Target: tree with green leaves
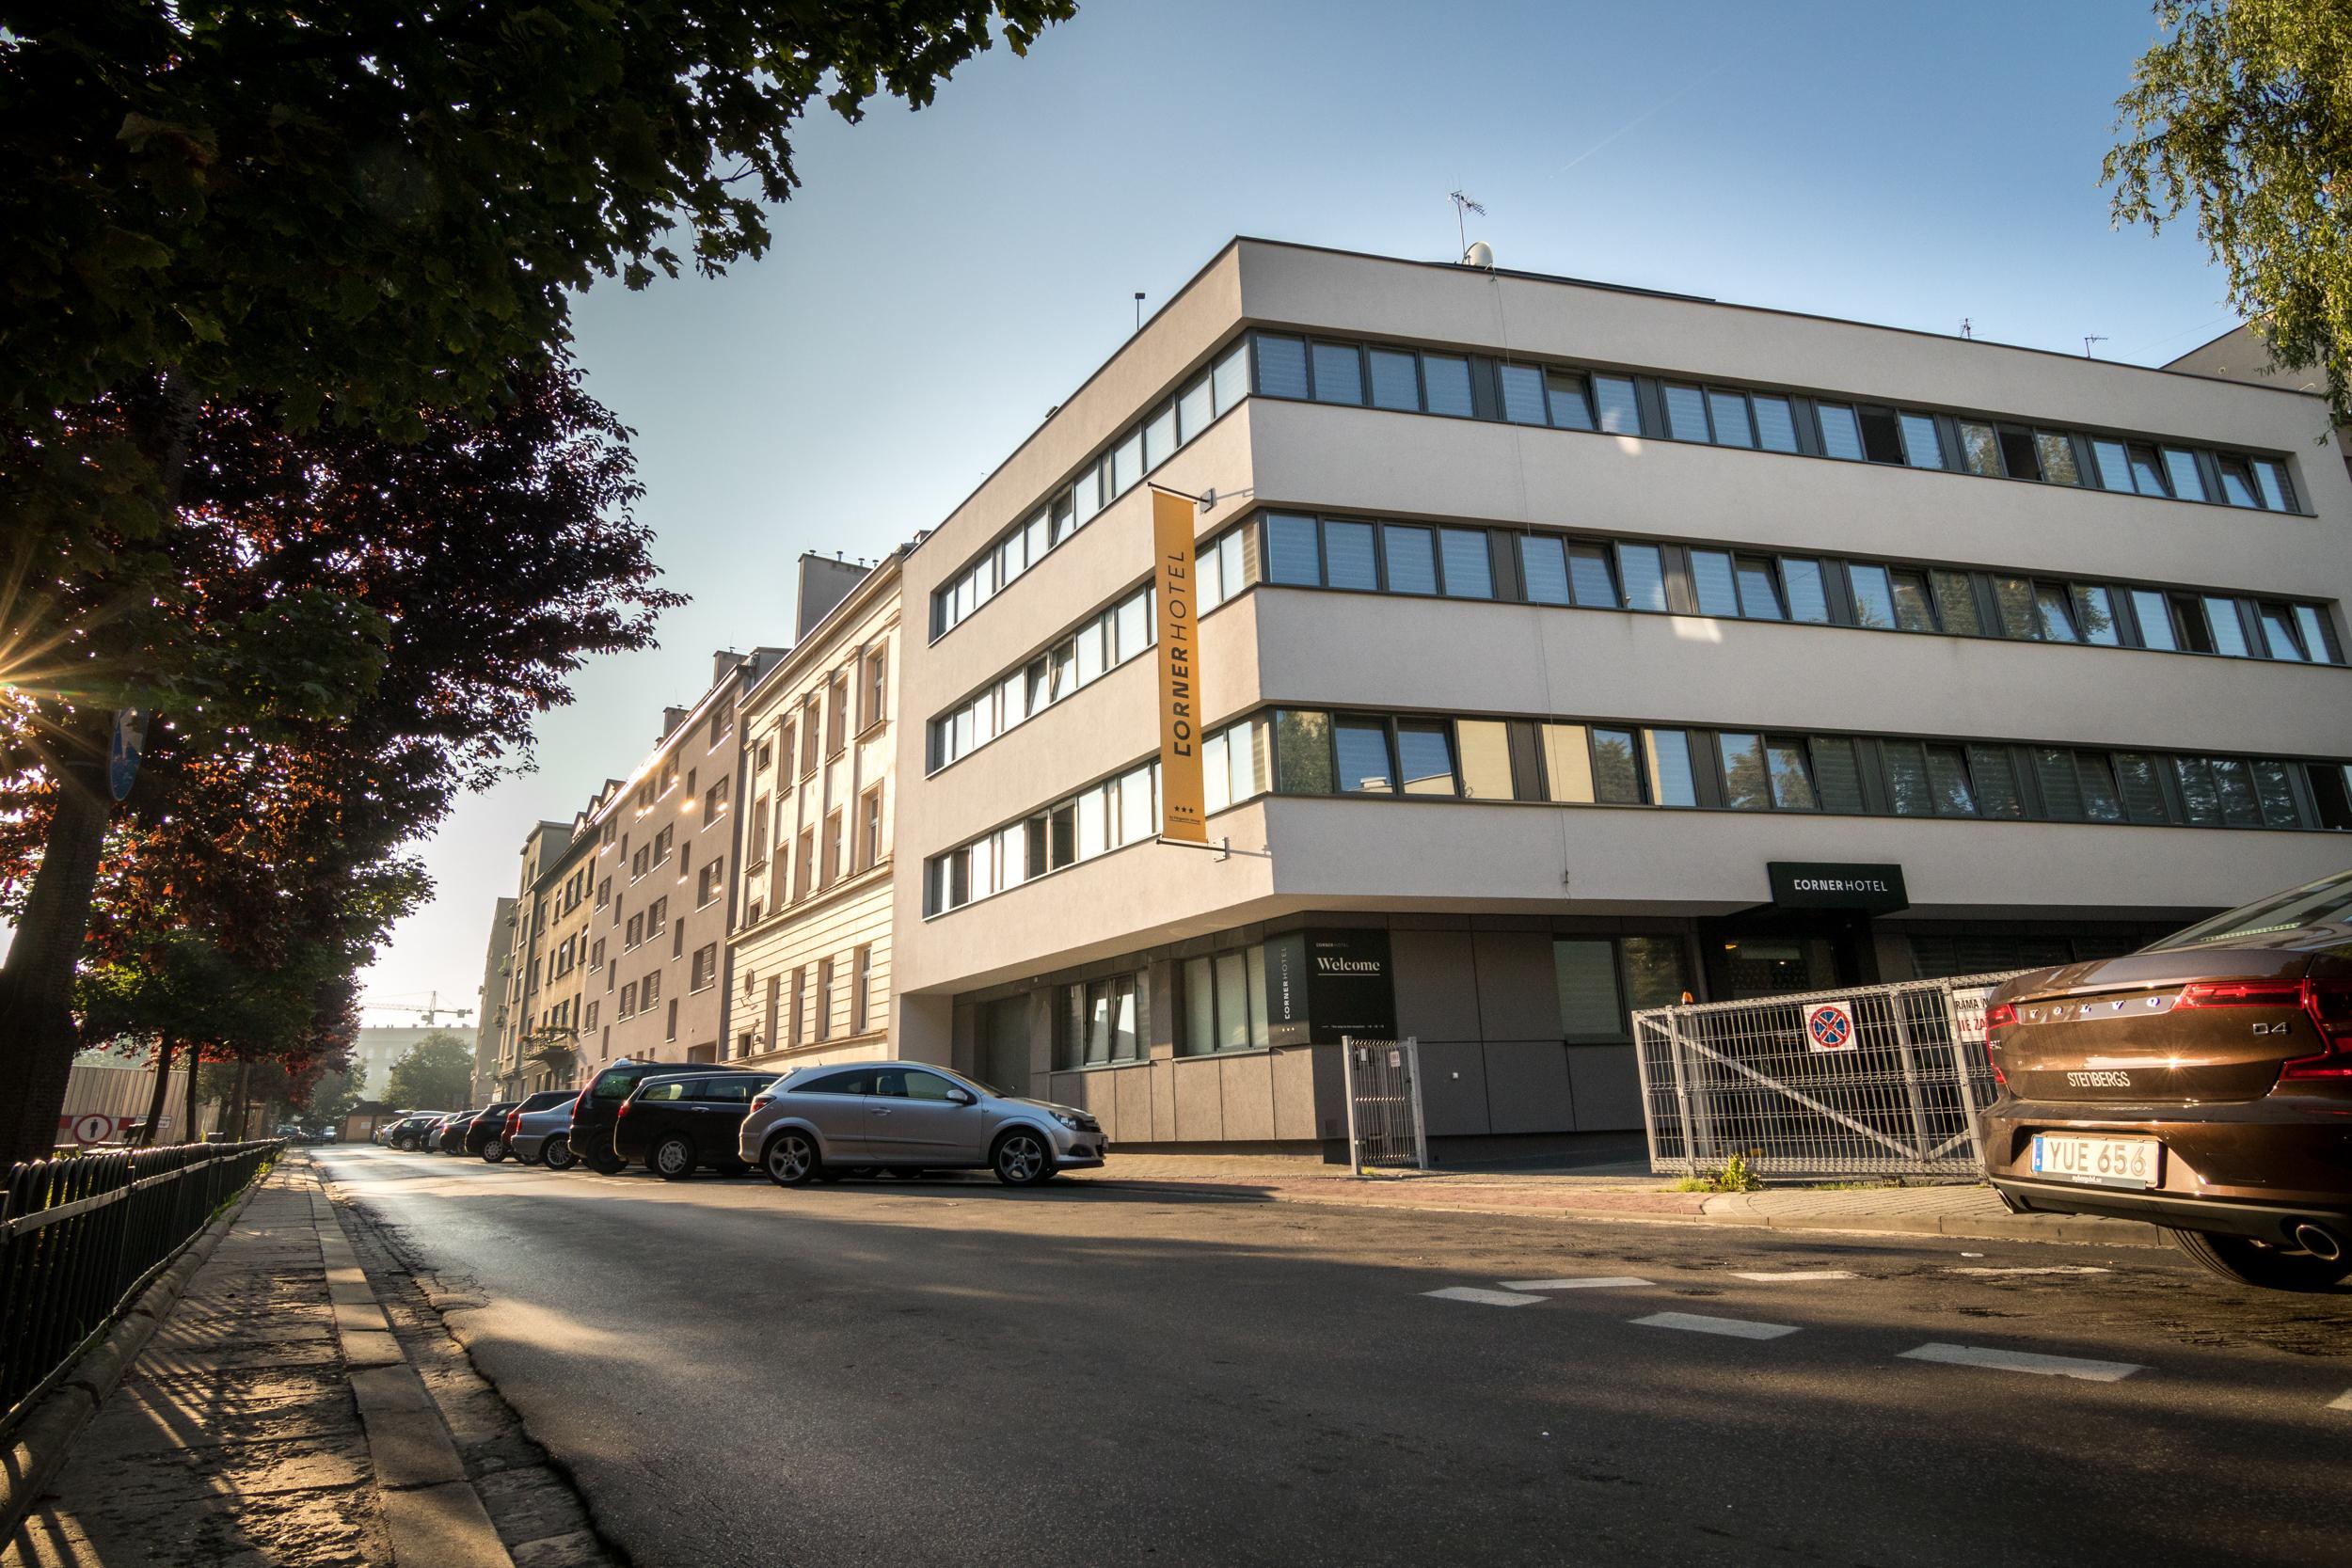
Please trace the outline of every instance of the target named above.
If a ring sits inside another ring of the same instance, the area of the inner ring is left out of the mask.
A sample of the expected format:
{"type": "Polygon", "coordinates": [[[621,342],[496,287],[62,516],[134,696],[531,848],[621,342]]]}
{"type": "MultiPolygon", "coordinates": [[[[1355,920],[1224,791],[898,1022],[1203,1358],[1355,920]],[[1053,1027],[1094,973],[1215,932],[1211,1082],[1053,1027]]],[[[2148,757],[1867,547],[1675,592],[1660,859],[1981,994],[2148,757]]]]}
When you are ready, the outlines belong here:
{"type": "Polygon", "coordinates": [[[2112,210],[2119,221],[2145,223],[2153,231],[2193,207],[2199,234],[2228,276],[2230,303],[2249,322],[2281,369],[2323,369],[2336,423],[2352,420],[2352,0],[2165,0],[2155,9],[2165,36],[2137,61],[2131,88],[2119,100],[2119,144],[2104,161],[2103,179],[2115,186],[2112,210]]]}
{"type": "Polygon", "coordinates": [[[454,1036],[437,1031],[412,1046],[396,1060],[389,1070],[387,1099],[398,1108],[455,1110],[467,1108],[471,1087],[473,1058],[472,1049],[454,1036]]]}
{"type": "Polygon", "coordinates": [[[192,444],[207,414],[251,408],[292,436],[329,424],[400,439],[421,437],[435,418],[483,419],[509,403],[518,380],[560,373],[572,294],[604,277],[635,289],[689,266],[713,276],[769,244],[767,211],[795,186],[789,129],[816,103],[853,121],[877,95],[925,104],[954,68],[1000,39],[1018,53],[1074,8],[1071,0],[875,0],[815,7],[774,0],[542,0],[520,11],[500,0],[455,0],[424,11],[207,0],[0,0],[0,499],[14,552],[0,571],[0,709],[14,709],[19,738],[0,772],[40,781],[44,840],[16,900],[16,934],[0,974],[0,1167],[43,1144],[77,1037],[70,1005],[112,808],[105,764],[116,712],[163,713],[181,735],[333,720],[373,689],[399,625],[306,581],[246,616],[188,612],[203,583],[168,537],[185,522],[192,444]]]}

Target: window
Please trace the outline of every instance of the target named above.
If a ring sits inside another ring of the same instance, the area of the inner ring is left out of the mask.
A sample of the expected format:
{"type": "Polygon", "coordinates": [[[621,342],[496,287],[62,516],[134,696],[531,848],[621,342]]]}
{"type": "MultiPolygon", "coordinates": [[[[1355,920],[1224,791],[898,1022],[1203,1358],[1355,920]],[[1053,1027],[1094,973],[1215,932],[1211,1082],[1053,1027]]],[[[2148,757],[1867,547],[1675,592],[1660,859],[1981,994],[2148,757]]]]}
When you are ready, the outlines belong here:
{"type": "Polygon", "coordinates": [[[1669,609],[1661,556],[1658,546],[1647,545],[1620,545],[1616,553],[1628,609],[1662,612],[1669,609]]]}
{"type": "Polygon", "coordinates": [[[833,1005],[834,961],[829,956],[818,961],[815,1003],[814,1037],[820,1042],[831,1038],[833,1005]]]}
{"type": "Polygon", "coordinates": [[[1360,353],[1356,346],[1317,341],[1312,346],[1313,398],[1323,403],[1359,404],[1365,401],[1360,353]]]}
{"type": "Polygon", "coordinates": [[[823,829],[822,858],[819,887],[830,887],[841,875],[842,813],[836,810],[826,815],[823,829]]]}
{"type": "Polygon", "coordinates": [[[1923,468],[1941,468],[1947,466],[1935,420],[1928,415],[1906,412],[1900,415],[1900,422],[1904,460],[1910,467],[1923,468]]]}
{"type": "Polygon", "coordinates": [[[1972,578],[1966,574],[1936,570],[1931,574],[1936,614],[1946,631],[1954,635],[1983,635],[1983,624],[1979,610],[1972,578]]]}
{"type": "Polygon", "coordinates": [[[621,1020],[626,1020],[633,1016],[636,1010],[636,999],[637,988],[635,982],[621,986],[617,1006],[617,1015],[621,1020]]]}
{"type": "Polygon", "coordinates": [[[644,916],[641,914],[629,916],[625,931],[624,951],[628,951],[639,945],[644,938],[644,916]]]}
{"type": "Polygon", "coordinates": [[[862,728],[869,728],[886,720],[887,684],[887,654],[885,649],[878,648],[867,655],[865,660],[865,702],[862,728]]]}
{"type": "Polygon", "coordinates": [[[1421,407],[1418,359],[1411,352],[1375,347],[1368,353],[1371,402],[1376,407],[1419,413],[1421,407]]]}
{"type": "Polygon", "coordinates": [[[2214,651],[2227,657],[2251,657],[2252,651],[2234,599],[2217,596],[2207,596],[2202,599],[2202,607],[2210,631],[2214,651]]]}
{"type": "Polygon", "coordinates": [[[1554,536],[1521,535],[1519,539],[1521,575],[1528,601],[1539,604],[1566,605],[1572,603],[1564,542],[1554,536]]]}
{"type": "Polygon", "coordinates": [[[674,1041],[677,1038],[678,1029],[678,1002],[674,999],[668,1004],[665,1031],[665,1041],[674,1041]]]}
{"type": "Polygon", "coordinates": [[[1464,357],[1438,355],[1422,355],[1422,359],[1425,409],[1430,414],[1461,418],[1473,418],[1475,408],[1470,388],[1469,361],[1464,357]]]}
{"type": "Polygon", "coordinates": [[[1815,560],[1801,558],[1786,558],[1781,562],[1782,577],[1787,592],[1788,614],[1791,620],[1810,624],[1829,624],[1831,616],[1820,563],[1815,560]]]}
{"type": "Polygon", "coordinates": [[[860,810],[860,839],[858,863],[861,869],[868,868],[880,863],[882,851],[882,787],[879,784],[865,792],[861,798],[860,810]]]}
{"type": "Polygon", "coordinates": [[[1454,766],[1452,725],[1446,721],[1400,720],[1396,730],[1396,748],[1403,792],[1409,795],[1436,795],[1451,797],[1458,795],[1454,766]]]}
{"type": "Polygon", "coordinates": [[[1865,459],[1865,451],[1859,423],[1853,407],[1834,404],[1817,404],[1815,408],[1821,433],[1825,455],[1834,459],[1859,461],[1865,459]]]}
{"type": "Polygon", "coordinates": [[[1690,554],[1692,578],[1699,613],[1708,616],[1736,618],[1740,613],[1738,591],[1731,556],[1726,551],[1692,550],[1690,554]]]}
{"type": "Polygon", "coordinates": [[[1750,619],[1785,620],[1772,562],[1762,558],[1740,555],[1736,561],[1740,612],[1750,619]]]}
{"type": "Polygon", "coordinates": [[[1222,1052],[1266,1048],[1270,1042],[1265,999],[1263,947],[1253,946],[1247,949],[1185,959],[1182,967],[1183,1026],[1177,1041],[1180,1055],[1204,1055],[1222,1052]]]}
{"type": "Polygon", "coordinates": [[[789,1045],[799,1046],[804,1038],[804,1007],[806,992],[806,966],[793,968],[791,978],[790,1015],[788,1022],[789,1045]]]}
{"type": "Polygon", "coordinates": [[[1323,523],[1324,566],[1327,586],[1372,591],[1379,587],[1375,531],[1371,523],[1332,520],[1323,523]]]}
{"type": "Polygon", "coordinates": [[[661,974],[658,969],[645,974],[640,982],[639,996],[641,1010],[649,1009],[656,1004],[660,996],[661,974]]]}
{"type": "Polygon", "coordinates": [[[714,820],[727,810],[730,797],[729,779],[722,778],[706,792],[704,800],[706,820],[714,820]]]}
{"type": "Polygon", "coordinates": [[[1486,533],[1484,530],[1442,529],[1439,533],[1444,577],[1444,591],[1449,596],[1488,599],[1494,596],[1486,533]]]}
{"type": "Polygon", "coordinates": [[[873,955],[871,944],[862,944],[855,948],[852,955],[851,1033],[866,1033],[869,1026],[871,1008],[871,990],[873,979],[873,955]]]}
{"type": "Polygon", "coordinates": [[[696,895],[696,908],[705,907],[718,897],[724,885],[723,874],[723,857],[715,857],[707,863],[698,875],[696,895]]]}
{"type": "Polygon", "coordinates": [[[1705,443],[1710,439],[1705,394],[1699,387],[1668,384],[1662,388],[1669,437],[1677,440],[1705,443]]]}
{"type": "Polygon", "coordinates": [[[1273,515],[1264,519],[1268,580],[1278,584],[1316,585],[1322,581],[1316,526],[1311,517],[1273,515]]]}
{"type": "Polygon", "coordinates": [[[1593,783],[1596,800],[1600,803],[1639,804],[1643,801],[1632,731],[1597,728],[1592,731],[1593,763],[1593,783]]]}
{"type": "Polygon", "coordinates": [[[1342,717],[1333,721],[1339,787],[1343,793],[1391,794],[1395,788],[1394,770],[1391,763],[1386,724],[1378,721],[1361,721],[1342,717]]]}
{"type": "Polygon", "coordinates": [[[652,847],[652,863],[656,866],[665,863],[670,855],[674,840],[675,825],[661,827],[657,834],[652,847]]]}
{"type": "Polygon", "coordinates": [[[1629,1011],[1671,1006],[1686,997],[1690,985],[1682,942],[1672,937],[1629,936],[1615,939],[1563,938],[1554,939],[1554,968],[1562,1037],[1569,1044],[1622,1042],[1629,1037],[1629,1011]]]}
{"type": "Polygon", "coordinates": [[[692,958],[690,977],[690,991],[700,991],[715,984],[717,976],[717,945],[714,942],[697,949],[692,958]]]}
{"type": "Polygon", "coordinates": [[[2202,501],[2207,499],[2205,485],[2195,456],[2187,451],[2167,447],[2162,451],[2165,472],[2173,494],[2180,499],[2202,501]]]}
{"type": "Polygon", "coordinates": [[[1643,435],[1639,401],[1635,386],[1631,378],[1597,374],[1591,380],[1600,430],[1608,433],[1635,436],[1643,435]]]}
{"type": "Polygon", "coordinates": [[[1143,976],[1130,974],[1063,986],[1057,1027],[1056,1065],[1062,1069],[1141,1060],[1144,1054],[1143,976]]]}
{"type": "Polygon", "coordinates": [[[1549,421],[1546,402],[1544,373],[1539,367],[1503,363],[1498,369],[1503,417],[1507,422],[1546,426],[1549,421]]]}
{"type": "Polygon", "coordinates": [[[1756,393],[1749,400],[1754,414],[1757,443],[1763,450],[1794,454],[1801,450],[1796,428],[1794,410],[1786,397],[1756,393]]]}
{"type": "Polygon", "coordinates": [[[1547,372],[1550,422],[1557,428],[1591,431],[1596,427],[1584,376],[1578,373],[1554,370],[1547,372]]]}
{"type": "Polygon", "coordinates": [[[1755,429],[1750,418],[1747,397],[1740,392],[1710,389],[1708,394],[1708,411],[1716,443],[1721,445],[1752,448],[1756,445],[1755,429]]]}
{"type": "Polygon", "coordinates": [[[1576,602],[1581,607],[1616,609],[1620,602],[1605,548],[1599,546],[1581,543],[1568,546],[1569,571],[1576,602]]]}
{"type": "Polygon", "coordinates": [[[1432,532],[1429,527],[1385,525],[1382,531],[1389,589],[1395,593],[1435,594],[1438,589],[1432,532]]]}
{"type": "Polygon", "coordinates": [[[1656,802],[1661,806],[1688,808],[1697,805],[1689,740],[1685,731],[1669,729],[1654,729],[1644,732],[1656,802]]]}

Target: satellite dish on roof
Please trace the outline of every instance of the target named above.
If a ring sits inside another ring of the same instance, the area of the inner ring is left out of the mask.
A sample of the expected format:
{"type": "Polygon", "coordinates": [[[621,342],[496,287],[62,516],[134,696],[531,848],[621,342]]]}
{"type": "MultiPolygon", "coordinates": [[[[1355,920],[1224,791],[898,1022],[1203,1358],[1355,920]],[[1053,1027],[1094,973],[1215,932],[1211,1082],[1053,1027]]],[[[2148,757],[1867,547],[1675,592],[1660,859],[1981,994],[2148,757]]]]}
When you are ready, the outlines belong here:
{"type": "Polygon", "coordinates": [[[1463,264],[1489,271],[1493,270],[1495,265],[1493,253],[1489,245],[1484,241],[1470,243],[1463,255],[1463,264]]]}

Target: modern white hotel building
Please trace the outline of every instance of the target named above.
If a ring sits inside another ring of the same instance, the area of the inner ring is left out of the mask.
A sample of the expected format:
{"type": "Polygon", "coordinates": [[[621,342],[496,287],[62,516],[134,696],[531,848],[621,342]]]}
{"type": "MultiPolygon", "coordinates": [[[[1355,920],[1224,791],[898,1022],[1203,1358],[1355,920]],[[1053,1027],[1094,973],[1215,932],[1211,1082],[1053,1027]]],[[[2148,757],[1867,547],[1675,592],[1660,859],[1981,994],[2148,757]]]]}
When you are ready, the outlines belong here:
{"type": "Polygon", "coordinates": [[[2352,595],[2352,488],[2319,399],[2287,389],[1530,274],[1401,261],[1244,239],[1228,245],[905,559],[893,1035],[898,1051],[1095,1111],[1116,1148],[1327,1148],[1342,1135],[1337,1037],[1394,1031],[1422,1042],[1429,1136],[1441,1152],[1503,1154],[1641,1125],[1629,1008],[2103,956],[2246,897],[2352,863],[2352,687],[2343,602],[2352,595]],[[1231,856],[1157,843],[1149,477],[1204,499],[1198,512],[1210,832],[1231,856]]]}

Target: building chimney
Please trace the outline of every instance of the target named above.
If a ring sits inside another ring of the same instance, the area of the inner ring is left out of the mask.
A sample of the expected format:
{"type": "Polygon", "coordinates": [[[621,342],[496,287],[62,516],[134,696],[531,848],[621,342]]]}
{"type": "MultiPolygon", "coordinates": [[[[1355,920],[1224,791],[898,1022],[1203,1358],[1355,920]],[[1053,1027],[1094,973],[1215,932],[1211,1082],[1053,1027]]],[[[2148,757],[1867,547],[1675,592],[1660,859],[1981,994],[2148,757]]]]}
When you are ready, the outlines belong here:
{"type": "Polygon", "coordinates": [[[744,661],[744,656],[735,650],[722,649],[714,652],[713,660],[712,685],[716,685],[736,672],[744,661]]]}
{"type": "Polygon", "coordinates": [[[663,723],[661,733],[661,739],[665,740],[675,732],[687,716],[689,709],[676,706],[665,706],[663,710],[663,723]]]}
{"type": "Polygon", "coordinates": [[[868,568],[850,564],[837,557],[832,561],[811,552],[803,555],[800,562],[795,641],[802,641],[868,573],[868,568]]]}

